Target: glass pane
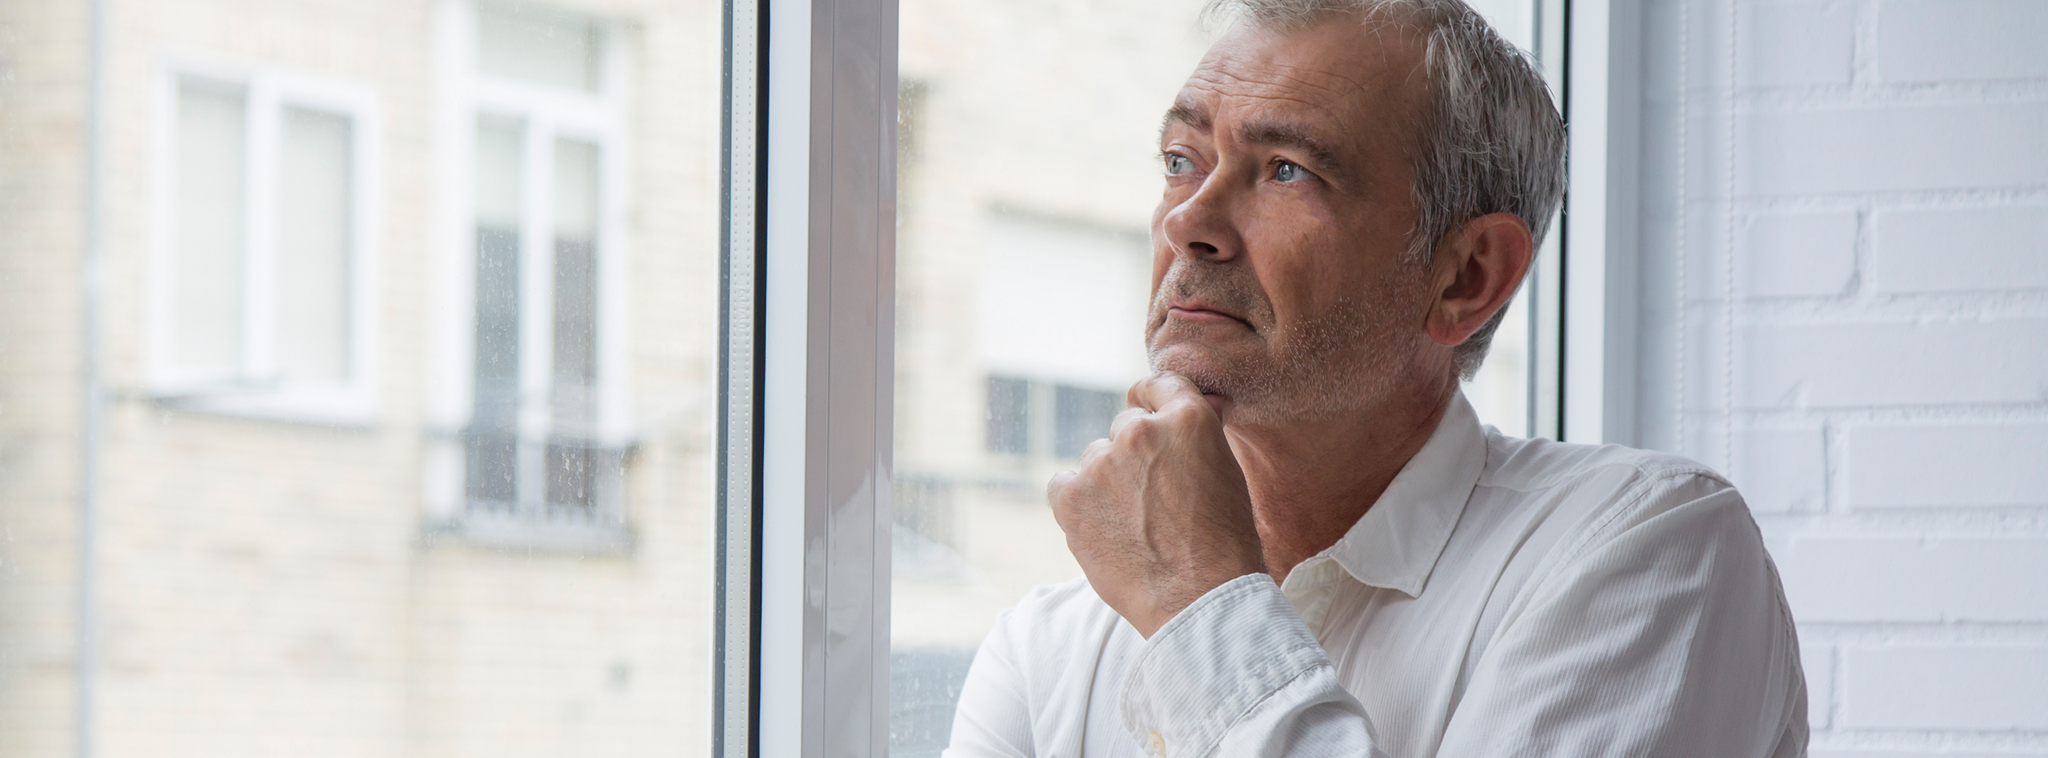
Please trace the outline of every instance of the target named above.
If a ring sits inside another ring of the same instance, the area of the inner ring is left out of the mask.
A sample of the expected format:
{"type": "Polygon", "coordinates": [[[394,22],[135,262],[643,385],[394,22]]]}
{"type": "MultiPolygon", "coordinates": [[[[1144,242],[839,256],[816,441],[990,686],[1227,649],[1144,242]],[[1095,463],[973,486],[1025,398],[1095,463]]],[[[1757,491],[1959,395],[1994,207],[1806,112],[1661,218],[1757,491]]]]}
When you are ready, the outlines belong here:
{"type": "Polygon", "coordinates": [[[245,298],[244,286],[247,221],[247,99],[244,87],[184,77],[178,83],[175,198],[176,216],[174,361],[180,375],[223,380],[239,375],[242,363],[245,298]]]}
{"type": "Polygon", "coordinates": [[[474,149],[475,183],[475,244],[472,394],[474,409],[468,429],[467,495],[470,508],[510,511],[516,509],[519,438],[518,416],[520,393],[521,238],[524,200],[524,127],[519,121],[496,117],[478,119],[474,149]]]}
{"type": "Polygon", "coordinates": [[[299,108],[285,108],[279,177],[279,241],[277,255],[280,318],[279,363],[283,380],[341,382],[349,377],[351,258],[353,211],[353,127],[348,116],[299,108]]]}
{"type": "MultiPolygon", "coordinates": [[[[892,596],[891,755],[936,757],[948,741],[960,682],[996,616],[1037,585],[1067,581],[1080,573],[1044,500],[1045,482],[1106,432],[1131,383],[1149,373],[1142,337],[1152,271],[1150,221],[1162,189],[1157,140],[1159,122],[1211,37],[1196,27],[1203,0],[1127,6],[1094,3],[1085,14],[1048,13],[1045,7],[988,0],[902,0],[899,143],[895,535],[892,596]]],[[[1514,434],[1525,428],[1527,318],[1518,302],[1494,336],[1492,356],[1469,390],[1487,420],[1514,434]]],[[[1529,0],[1501,0],[1491,11],[1515,16],[1506,33],[1526,36],[1535,18],[1522,9],[1529,0]]]]}
{"type": "Polygon", "coordinates": [[[103,3],[98,180],[85,176],[90,43],[84,5],[66,0],[0,3],[0,330],[0,757],[110,756],[515,758],[705,756],[711,743],[719,187],[721,19],[716,4],[675,0],[558,0],[517,7],[525,36],[490,33],[495,71],[523,65],[583,94],[565,98],[494,75],[453,76],[492,26],[472,0],[193,0],[103,3]],[[85,310],[85,192],[98,185],[97,307],[85,310]],[[592,85],[615,80],[659,84],[628,92],[592,85]],[[82,423],[84,399],[99,399],[100,423],[82,423]],[[98,383],[81,378],[85,356],[98,356],[98,383]],[[341,392],[336,377],[361,378],[364,392],[341,392]]]}
{"type": "Polygon", "coordinates": [[[603,43],[603,28],[595,19],[549,7],[515,2],[482,2],[477,15],[477,69],[484,74],[553,87],[594,92],[600,88],[599,59],[603,43]]]}
{"type": "Polygon", "coordinates": [[[599,162],[596,144],[566,139],[556,141],[554,175],[554,298],[552,394],[552,433],[547,502],[551,505],[585,509],[596,507],[596,481],[612,472],[596,446],[597,373],[598,201],[599,162]]]}

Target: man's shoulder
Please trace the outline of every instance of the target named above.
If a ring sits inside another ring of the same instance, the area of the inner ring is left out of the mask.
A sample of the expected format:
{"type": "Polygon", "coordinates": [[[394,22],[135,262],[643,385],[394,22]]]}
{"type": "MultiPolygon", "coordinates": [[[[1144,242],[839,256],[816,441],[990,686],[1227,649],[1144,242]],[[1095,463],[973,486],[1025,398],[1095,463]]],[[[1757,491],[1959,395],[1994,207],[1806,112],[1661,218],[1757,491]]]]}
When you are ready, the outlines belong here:
{"type": "Polygon", "coordinates": [[[1477,485],[1536,494],[1548,490],[1575,490],[1585,495],[1621,497],[1631,490],[1646,490],[1678,483],[1693,483],[1708,490],[1734,489],[1726,479],[1710,467],[1680,455],[1613,444],[1596,445],[1510,437],[1491,432],[1488,436],[1488,460],[1477,485]]]}
{"type": "MultiPolygon", "coordinates": [[[[1625,532],[1654,519],[1719,522],[1724,528],[1707,528],[1705,532],[1722,532],[1743,542],[1754,541],[1755,526],[1742,496],[1725,477],[1703,464],[1680,455],[1610,444],[1598,445],[1564,443],[1542,439],[1521,439],[1489,434],[1488,464],[1476,485],[1512,492],[1511,499],[1543,510],[1547,519],[1566,518],[1579,539],[1596,541],[1625,532]]],[[[1673,538],[1697,538],[1705,535],[1700,529],[1677,532],[1673,538]]]]}

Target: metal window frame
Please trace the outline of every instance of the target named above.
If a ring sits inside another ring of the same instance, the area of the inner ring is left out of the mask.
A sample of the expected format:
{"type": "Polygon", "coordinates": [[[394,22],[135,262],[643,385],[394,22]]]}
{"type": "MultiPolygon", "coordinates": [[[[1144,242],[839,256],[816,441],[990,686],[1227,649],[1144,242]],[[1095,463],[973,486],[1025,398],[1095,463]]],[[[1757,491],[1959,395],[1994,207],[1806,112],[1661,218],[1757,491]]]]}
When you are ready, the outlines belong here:
{"type": "Polygon", "coordinates": [[[714,752],[722,756],[881,755],[887,753],[889,538],[892,461],[897,3],[893,0],[731,0],[727,3],[721,364],[720,481],[714,752]]]}

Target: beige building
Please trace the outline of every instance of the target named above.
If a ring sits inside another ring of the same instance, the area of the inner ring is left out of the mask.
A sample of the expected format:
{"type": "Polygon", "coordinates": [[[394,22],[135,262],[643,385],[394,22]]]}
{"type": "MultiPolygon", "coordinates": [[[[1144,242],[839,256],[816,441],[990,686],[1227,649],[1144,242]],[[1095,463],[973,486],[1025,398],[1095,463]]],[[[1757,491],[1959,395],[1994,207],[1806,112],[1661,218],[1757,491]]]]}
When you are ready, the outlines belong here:
{"type": "MultiPolygon", "coordinates": [[[[625,755],[702,753],[708,746],[720,39],[719,4],[702,0],[560,0],[549,6],[434,0],[121,0],[105,18],[98,329],[104,416],[90,454],[97,461],[91,693],[95,755],[625,755]]],[[[83,2],[0,1],[0,749],[0,756],[73,756],[78,692],[83,214],[88,20],[83,2]]]]}

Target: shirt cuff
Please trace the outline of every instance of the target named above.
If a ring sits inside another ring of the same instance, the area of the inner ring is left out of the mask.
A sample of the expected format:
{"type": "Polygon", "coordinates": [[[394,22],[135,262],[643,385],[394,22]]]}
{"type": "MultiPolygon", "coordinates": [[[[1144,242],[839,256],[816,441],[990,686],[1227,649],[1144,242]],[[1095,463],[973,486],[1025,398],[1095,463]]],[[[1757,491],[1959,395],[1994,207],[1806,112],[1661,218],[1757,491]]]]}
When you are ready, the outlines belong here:
{"type": "Polygon", "coordinates": [[[1267,574],[1246,574],[1209,591],[1172,618],[1153,635],[1127,673],[1120,695],[1120,714],[1125,727],[1149,755],[1197,758],[1211,753],[1230,727],[1284,686],[1316,668],[1331,664],[1303,620],[1267,574]]]}

